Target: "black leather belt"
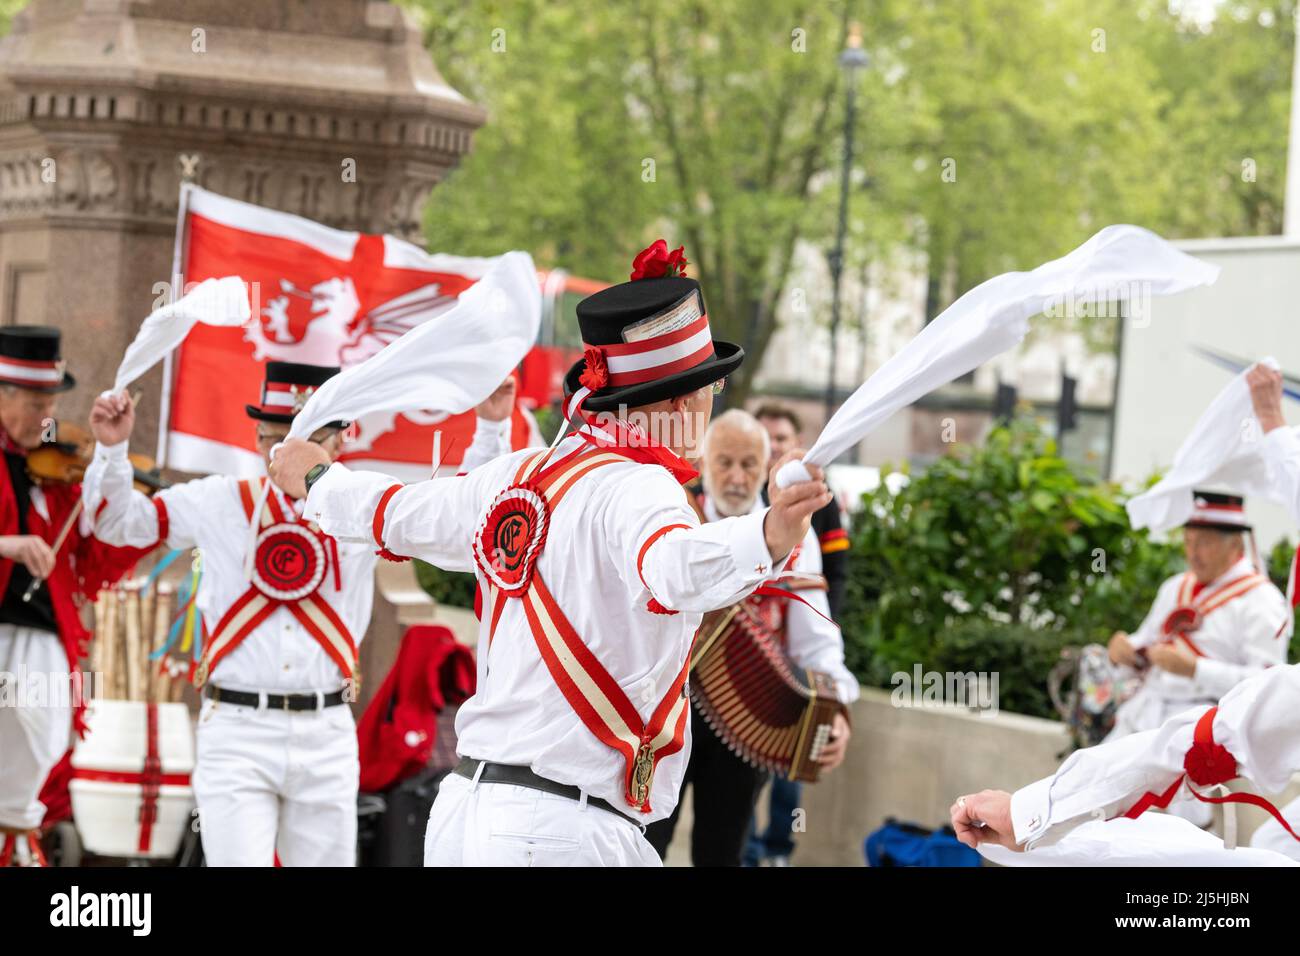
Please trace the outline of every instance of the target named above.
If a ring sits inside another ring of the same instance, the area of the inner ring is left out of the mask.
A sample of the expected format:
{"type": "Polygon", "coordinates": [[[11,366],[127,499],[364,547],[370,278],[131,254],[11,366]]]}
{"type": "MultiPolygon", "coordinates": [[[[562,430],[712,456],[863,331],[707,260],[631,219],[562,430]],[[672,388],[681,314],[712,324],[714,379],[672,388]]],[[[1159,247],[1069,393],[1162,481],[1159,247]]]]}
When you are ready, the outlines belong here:
{"type": "MultiPolygon", "coordinates": [[[[323,695],[323,699],[314,694],[265,694],[266,709],[272,711],[315,711],[324,707],[336,706],[343,703],[343,689],[323,695]]],[[[225,689],[209,684],[206,691],[206,696],[217,701],[255,708],[259,706],[263,695],[256,692],[248,692],[225,689]]]]}
{"type": "MultiPolygon", "coordinates": [[[[525,766],[498,764],[481,761],[464,756],[454,769],[454,773],[473,780],[480,764],[484,764],[483,771],[478,777],[480,782],[509,784],[536,790],[580,801],[583,792],[578,787],[559,783],[540,776],[525,766]]],[[[588,796],[587,804],[614,814],[636,826],[637,822],[602,798],[588,796]]]]}

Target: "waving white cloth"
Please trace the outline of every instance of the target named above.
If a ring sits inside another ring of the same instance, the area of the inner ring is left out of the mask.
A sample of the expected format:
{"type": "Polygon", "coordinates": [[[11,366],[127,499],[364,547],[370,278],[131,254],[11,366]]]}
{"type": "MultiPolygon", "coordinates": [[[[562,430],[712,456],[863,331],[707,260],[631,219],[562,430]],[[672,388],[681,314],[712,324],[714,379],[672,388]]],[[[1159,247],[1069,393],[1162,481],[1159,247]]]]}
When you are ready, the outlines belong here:
{"type": "Polygon", "coordinates": [[[455,307],[403,334],[373,356],[330,379],[313,394],[293,420],[290,437],[307,438],[319,427],[334,421],[353,421],[367,414],[421,410],[457,414],[475,407],[493,392],[535,343],[540,323],[541,304],[540,287],[533,261],[527,253],[516,251],[501,256],[477,283],[460,295],[455,307]]]}
{"type": "MultiPolygon", "coordinates": [[[[1262,498],[1283,505],[1289,504],[1282,491],[1273,486],[1260,447],[1262,436],[1254,414],[1246,378],[1247,371],[1243,371],[1232,379],[1207,408],[1176,454],[1169,472],[1153,487],[1127,501],[1131,526],[1160,532],[1184,524],[1193,511],[1193,489],[1203,488],[1262,498]]],[[[1278,362],[1267,356],[1260,363],[1277,370],[1278,362]]]]}
{"type": "Polygon", "coordinates": [[[119,393],[142,375],[181,343],[196,323],[218,326],[241,326],[249,320],[251,313],[247,288],[240,277],[233,276],[218,279],[212,278],[205,280],[175,302],[156,311],[144,320],[134,340],[128,348],[118,369],[113,392],[119,393]]]}
{"type": "Polygon", "coordinates": [[[1028,272],[1007,273],[990,279],[963,295],[885,363],[834,414],[802,462],[787,463],[776,476],[781,487],[809,478],[803,463],[825,465],[866,436],[898,410],[1020,343],[1028,331],[1028,318],[1043,312],[1060,313],[1066,305],[1123,301],[1135,296],[1171,294],[1216,280],[1218,267],[1193,259],[1147,229],[1130,225],[1109,225],[1067,255],[1028,272]]]}

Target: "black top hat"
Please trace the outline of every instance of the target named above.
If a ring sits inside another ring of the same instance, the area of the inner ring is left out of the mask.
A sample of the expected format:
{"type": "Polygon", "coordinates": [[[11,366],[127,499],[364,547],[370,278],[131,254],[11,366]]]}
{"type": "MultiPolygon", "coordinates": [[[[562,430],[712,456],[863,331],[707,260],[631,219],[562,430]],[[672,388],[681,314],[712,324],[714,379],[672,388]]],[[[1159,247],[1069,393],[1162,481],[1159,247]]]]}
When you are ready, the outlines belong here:
{"type": "Polygon", "coordinates": [[[1244,513],[1244,497],[1236,495],[1195,490],[1193,494],[1193,512],[1183,527],[1197,527],[1230,532],[1244,532],[1252,530],[1244,513]]]}
{"type": "MultiPolygon", "coordinates": [[[[745,353],[739,345],[712,339],[699,282],[675,273],[670,261],[660,260],[667,268],[667,275],[648,276],[604,289],[580,301],[576,310],[586,354],[565,375],[565,393],[572,394],[585,387],[592,391],[581,404],[591,411],[609,411],[621,405],[637,406],[683,395],[722,379],[740,366],[745,353]]],[[[660,240],[637,258],[639,273],[645,256],[664,242],[660,240]]]]}
{"type": "Polygon", "coordinates": [[[60,351],[60,331],[52,327],[17,325],[0,328],[0,382],[39,392],[56,393],[72,389],[76,383],[74,377],[66,372],[60,351]]]}
{"type": "Polygon", "coordinates": [[[247,414],[256,420],[289,424],[319,386],[340,371],[339,367],[321,366],[287,362],[269,361],[266,365],[261,405],[246,405],[247,414]]]}

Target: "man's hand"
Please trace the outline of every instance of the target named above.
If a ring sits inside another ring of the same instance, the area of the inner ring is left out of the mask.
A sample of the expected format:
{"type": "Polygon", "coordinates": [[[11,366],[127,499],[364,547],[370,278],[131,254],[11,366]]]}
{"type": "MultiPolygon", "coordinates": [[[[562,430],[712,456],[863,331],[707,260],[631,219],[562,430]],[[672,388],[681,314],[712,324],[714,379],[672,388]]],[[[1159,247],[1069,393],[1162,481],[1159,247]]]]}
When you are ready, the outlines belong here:
{"type": "Polygon", "coordinates": [[[829,741],[822,750],[817,762],[824,770],[829,771],[834,769],[842,763],[846,755],[848,741],[851,735],[851,728],[843,713],[837,713],[834,718],[829,741]]]}
{"type": "Polygon", "coordinates": [[[774,562],[779,564],[801,543],[808,531],[812,514],[829,503],[834,497],[825,484],[823,470],[814,464],[806,467],[814,480],[796,483],[786,488],[777,487],[776,474],[786,462],[803,458],[804,449],[794,449],[786,454],[770,469],[768,486],[770,507],[764,522],[765,541],[774,562]]]}
{"type": "Polygon", "coordinates": [[[119,394],[102,395],[94,401],[90,415],[90,430],[99,443],[106,446],[115,445],[130,438],[135,423],[134,404],[125,390],[119,394]]]}
{"type": "Polygon", "coordinates": [[[1138,654],[1125,632],[1117,631],[1113,635],[1108,644],[1108,654],[1112,663],[1137,668],[1141,668],[1141,662],[1138,654]]]}
{"type": "Polygon", "coordinates": [[[494,422],[500,422],[509,418],[514,408],[517,387],[513,374],[506,378],[498,388],[483,402],[476,407],[475,411],[478,418],[494,422]]]}
{"type": "Polygon", "coordinates": [[[982,843],[993,843],[1015,851],[1022,851],[1023,847],[1016,842],[1011,817],[1011,795],[1004,791],[985,790],[978,793],[959,797],[950,809],[952,825],[959,841],[973,849],[982,843]]]}
{"type": "Polygon", "coordinates": [[[1248,371],[1246,380],[1249,388],[1254,411],[1263,432],[1267,433],[1286,424],[1282,412],[1281,404],[1283,391],[1283,379],[1280,372],[1262,364],[1257,364],[1248,371]]]}
{"type": "Polygon", "coordinates": [[[1173,642],[1164,642],[1148,648],[1148,658],[1152,665],[1177,675],[1190,678],[1195,676],[1196,668],[1196,657],[1192,652],[1173,642]]]}
{"type": "Polygon", "coordinates": [[[55,560],[54,553],[48,544],[40,537],[33,535],[0,536],[0,557],[23,564],[29,573],[36,578],[46,579],[54,568],[55,560]]]}
{"type": "Polygon", "coordinates": [[[292,498],[301,499],[307,496],[305,480],[307,474],[316,464],[324,464],[328,467],[332,463],[329,454],[321,445],[302,439],[286,439],[275,451],[269,466],[270,479],[292,498]]]}

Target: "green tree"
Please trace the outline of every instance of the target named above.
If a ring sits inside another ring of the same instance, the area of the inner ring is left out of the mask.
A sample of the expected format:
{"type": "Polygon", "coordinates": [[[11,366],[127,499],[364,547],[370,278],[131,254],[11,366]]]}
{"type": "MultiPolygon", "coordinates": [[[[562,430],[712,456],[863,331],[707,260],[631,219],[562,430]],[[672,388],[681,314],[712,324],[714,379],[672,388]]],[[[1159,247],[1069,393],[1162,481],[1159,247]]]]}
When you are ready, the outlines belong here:
{"type": "Polygon", "coordinates": [[[434,246],[491,254],[512,246],[528,248],[542,261],[612,282],[625,278],[631,254],[659,234],[683,244],[706,288],[713,327],[751,353],[732,395],[741,399],[772,334],[799,240],[827,248],[834,234],[844,119],[844,77],[836,61],[854,19],[860,20],[871,66],[857,76],[859,107],[846,269],[908,249],[926,253],[934,280],[934,310],[992,274],[1037,264],[1069,249],[1108,222],[1130,221],[1175,234],[1208,234],[1268,227],[1279,194],[1276,177],[1240,186],[1225,179],[1226,157],[1258,156],[1272,177],[1285,139],[1289,82],[1290,2],[1226,4],[1222,15],[1245,8],[1254,16],[1195,32],[1151,0],[1064,0],[1038,5],[1015,0],[833,2],[776,8],[759,0],[686,1],[664,12],[624,1],[603,5],[517,0],[462,4],[453,0],[407,0],[425,20],[429,46],[452,84],[491,111],[472,153],[430,199],[428,233],[434,246]]]}
{"type": "Polygon", "coordinates": [[[6,35],[10,30],[13,18],[26,4],[29,0],[0,0],[0,37],[6,35]]]}

